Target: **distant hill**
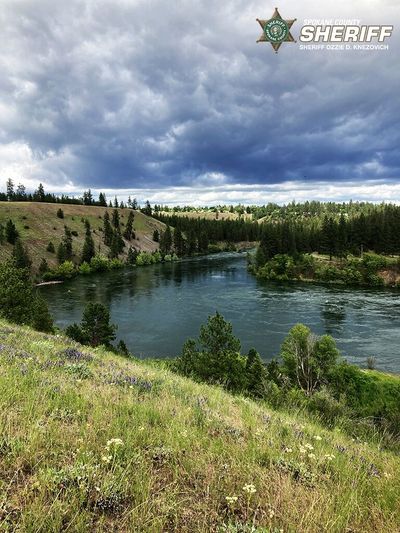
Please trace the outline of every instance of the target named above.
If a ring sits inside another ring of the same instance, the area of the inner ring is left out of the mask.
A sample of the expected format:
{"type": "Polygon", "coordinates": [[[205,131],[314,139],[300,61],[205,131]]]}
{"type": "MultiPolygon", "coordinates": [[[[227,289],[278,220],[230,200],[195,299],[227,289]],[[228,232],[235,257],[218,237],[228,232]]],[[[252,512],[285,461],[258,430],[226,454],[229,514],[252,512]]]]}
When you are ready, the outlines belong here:
{"type": "MultiPolygon", "coordinates": [[[[31,258],[33,262],[33,269],[37,268],[42,258],[45,258],[51,267],[57,264],[56,254],[48,252],[46,248],[50,240],[56,248],[63,237],[65,225],[79,235],[73,237],[73,248],[76,260],[79,260],[85,237],[85,229],[83,221],[87,218],[90,222],[97,251],[107,255],[110,249],[103,244],[103,234],[101,230],[103,225],[102,218],[107,210],[111,216],[113,208],[109,208],[93,206],[31,202],[0,202],[0,223],[4,224],[10,219],[15,223],[23,244],[27,246],[31,258]],[[57,212],[61,208],[64,214],[63,219],[57,217],[57,212]]],[[[131,244],[139,251],[155,251],[159,245],[152,240],[154,229],[163,230],[164,224],[138,211],[134,211],[135,216],[134,223],[134,230],[137,238],[127,243],[121,258],[125,256],[131,244]]],[[[0,261],[10,256],[13,247],[9,244],[0,245],[0,261]]],[[[122,230],[128,218],[129,208],[118,209],[120,215],[122,230]]]]}

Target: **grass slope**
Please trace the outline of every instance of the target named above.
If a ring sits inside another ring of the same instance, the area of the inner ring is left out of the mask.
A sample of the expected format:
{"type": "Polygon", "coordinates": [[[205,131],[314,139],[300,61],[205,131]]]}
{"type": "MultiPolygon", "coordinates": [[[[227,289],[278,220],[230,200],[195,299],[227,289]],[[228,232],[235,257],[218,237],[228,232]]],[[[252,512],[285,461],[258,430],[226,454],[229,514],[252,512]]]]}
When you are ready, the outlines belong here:
{"type": "Polygon", "coordinates": [[[231,396],[218,388],[194,383],[148,363],[123,359],[104,350],[84,348],[62,337],[41,334],[0,321],[0,531],[54,532],[64,531],[179,532],[227,531],[236,532],[391,532],[400,530],[400,515],[398,506],[400,458],[380,450],[378,446],[354,441],[339,432],[329,432],[295,414],[291,416],[273,411],[244,398],[231,396]]]}
{"type": "MultiPolygon", "coordinates": [[[[107,209],[111,217],[113,209],[94,206],[70,205],[30,202],[0,202],[0,222],[4,225],[10,218],[15,223],[21,237],[22,242],[26,245],[33,262],[34,269],[38,267],[42,258],[46,259],[51,267],[57,264],[56,255],[46,251],[47,244],[52,241],[56,249],[64,234],[64,224],[78,233],[78,237],[73,237],[73,248],[77,260],[79,260],[85,237],[85,229],[81,218],[88,219],[92,228],[96,249],[107,255],[109,250],[103,243],[103,233],[99,230],[103,225],[102,218],[107,209]],[[60,219],[55,215],[60,207],[64,213],[64,219],[60,219]]],[[[129,243],[139,250],[150,251],[155,251],[159,247],[152,239],[154,229],[161,229],[165,226],[158,221],[135,210],[134,230],[137,238],[129,243]]],[[[12,253],[12,245],[2,245],[0,249],[0,262],[12,253]]],[[[119,209],[122,226],[122,230],[127,221],[129,209],[119,209]]],[[[124,253],[125,255],[129,248],[128,241],[124,253]]]]}

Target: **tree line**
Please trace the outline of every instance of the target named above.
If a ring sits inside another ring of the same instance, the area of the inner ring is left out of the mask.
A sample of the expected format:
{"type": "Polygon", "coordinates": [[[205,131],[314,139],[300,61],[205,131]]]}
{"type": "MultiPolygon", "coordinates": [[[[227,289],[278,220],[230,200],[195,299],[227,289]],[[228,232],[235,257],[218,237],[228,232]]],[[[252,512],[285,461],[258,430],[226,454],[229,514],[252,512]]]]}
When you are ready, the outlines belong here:
{"type": "MultiPolygon", "coordinates": [[[[63,194],[60,196],[53,193],[46,192],[42,183],[40,183],[37,189],[32,193],[28,192],[25,186],[21,183],[16,186],[11,178],[6,181],[6,192],[0,192],[0,201],[27,202],[39,202],[95,206],[121,208],[130,208],[134,210],[140,209],[137,199],[129,196],[127,202],[119,201],[116,195],[113,201],[107,199],[105,193],[100,192],[96,200],[90,188],[84,191],[82,197],[73,197],[63,194]]],[[[148,210],[148,201],[142,211],[148,210]]]]}

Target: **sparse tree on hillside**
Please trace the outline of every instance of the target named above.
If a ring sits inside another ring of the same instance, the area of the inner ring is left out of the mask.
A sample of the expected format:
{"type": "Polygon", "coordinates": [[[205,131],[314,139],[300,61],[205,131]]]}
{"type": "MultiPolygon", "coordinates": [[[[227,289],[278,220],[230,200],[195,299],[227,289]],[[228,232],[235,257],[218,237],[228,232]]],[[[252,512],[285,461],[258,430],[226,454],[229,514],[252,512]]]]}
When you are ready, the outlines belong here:
{"type": "Polygon", "coordinates": [[[29,256],[28,252],[26,248],[18,237],[14,245],[13,252],[12,256],[14,261],[15,266],[18,268],[30,269],[32,265],[32,262],[29,256]]]}
{"type": "Polygon", "coordinates": [[[6,231],[5,229],[6,234],[6,238],[7,242],[11,244],[15,244],[15,243],[18,238],[19,234],[13,221],[10,218],[6,224],[6,231]]]}
{"type": "Polygon", "coordinates": [[[113,230],[110,223],[110,217],[108,212],[106,211],[103,218],[103,228],[104,242],[106,246],[110,247],[112,242],[113,234],[113,230]]]}
{"type": "Polygon", "coordinates": [[[86,262],[89,264],[91,260],[95,255],[95,244],[92,235],[90,223],[86,218],[85,223],[85,240],[82,251],[81,262],[86,262]]]}
{"type": "Polygon", "coordinates": [[[99,205],[103,207],[107,207],[107,203],[105,194],[101,192],[100,192],[99,196],[99,200],[98,201],[99,205]]]}
{"type": "Polygon", "coordinates": [[[135,238],[135,232],[133,231],[134,215],[133,211],[130,211],[129,214],[125,230],[123,235],[125,239],[129,241],[135,238]]]}
{"type": "Polygon", "coordinates": [[[110,324],[110,314],[106,307],[99,303],[91,303],[86,306],[83,315],[82,320],[80,325],[74,324],[70,326],[66,329],[66,334],[78,342],[95,347],[101,345],[109,346],[116,336],[115,334],[117,326],[110,324]]]}

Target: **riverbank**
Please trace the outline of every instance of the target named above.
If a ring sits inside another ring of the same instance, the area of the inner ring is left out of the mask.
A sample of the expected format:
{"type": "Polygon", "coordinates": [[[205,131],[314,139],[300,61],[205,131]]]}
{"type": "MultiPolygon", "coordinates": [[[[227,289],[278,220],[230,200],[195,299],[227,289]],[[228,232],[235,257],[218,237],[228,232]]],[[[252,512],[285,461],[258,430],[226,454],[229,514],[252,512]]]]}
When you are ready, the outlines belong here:
{"type": "Polygon", "coordinates": [[[316,254],[299,254],[292,256],[285,254],[278,254],[268,261],[260,264],[257,260],[257,254],[249,258],[249,271],[261,279],[276,281],[299,281],[307,283],[320,283],[353,287],[384,287],[400,289],[400,263],[399,258],[389,258],[385,256],[370,253],[366,253],[361,257],[347,256],[346,258],[334,259],[316,254]]]}
{"type": "Polygon", "coordinates": [[[328,430],[296,409],[289,414],[239,396],[233,397],[218,387],[199,384],[143,362],[124,359],[99,348],[83,347],[60,336],[46,335],[0,321],[0,402],[8,407],[0,412],[3,431],[0,461],[5,499],[0,509],[1,523],[10,529],[53,531],[68,529],[75,531],[181,531],[250,531],[253,527],[273,531],[341,532],[347,529],[368,533],[397,531],[400,527],[400,516],[397,504],[400,485],[400,457],[382,449],[379,442],[354,439],[337,430],[328,430]]]}

